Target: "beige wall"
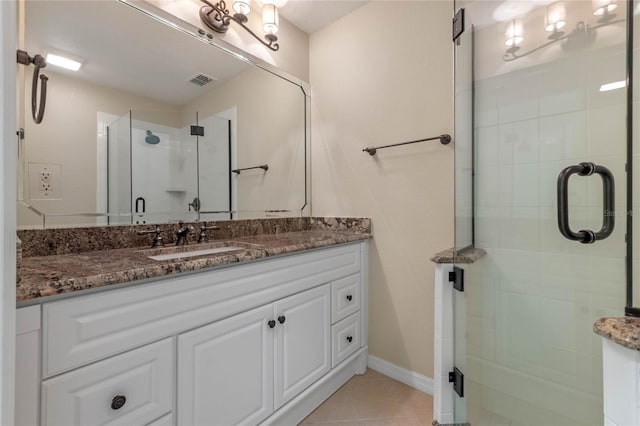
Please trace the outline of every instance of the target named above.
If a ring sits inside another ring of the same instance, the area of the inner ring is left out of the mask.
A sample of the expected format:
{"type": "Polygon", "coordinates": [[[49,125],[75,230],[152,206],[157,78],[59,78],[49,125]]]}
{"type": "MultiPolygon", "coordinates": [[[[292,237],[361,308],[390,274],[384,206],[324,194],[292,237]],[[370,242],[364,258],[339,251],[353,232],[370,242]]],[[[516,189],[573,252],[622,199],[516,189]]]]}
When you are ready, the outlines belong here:
{"type": "MultiPolygon", "coordinates": [[[[49,213],[63,213],[96,212],[97,128],[97,111],[123,116],[131,109],[135,110],[153,112],[152,116],[159,118],[164,115],[162,122],[166,124],[171,122],[179,116],[177,107],[123,91],[97,85],[78,79],[73,79],[47,69],[46,73],[50,78],[48,89],[45,116],[41,124],[36,125],[31,118],[30,102],[25,102],[25,138],[24,145],[28,162],[62,164],[62,200],[29,200],[28,193],[29,189],[26,185],[25,201],[42,211],[49,213]]],[[[29,227],[41,225],[41,219],[33,213],[19,206],[18,211],[18,227],[29,227]]],[[[74,217],[68,219],[67,223],[80,224],[82,218],[74,217]]],[[[30,99],[31,84],[26,84],[25,98],[30,99]]],[[[87,218],[85,223],[95,223],[95,219],[87,218]]],[[[56,219],[58,225],[65,223],[65,219],[56,219]]],[[[28,174],[28,164],[25,163],[25,174],[28,174]]]]}
{"type": "Polygon", "coordinates": [[[373,219],[373,235],[370,259],[370,353],[392,363],[433,378],[433,288],[434,268],[429,258],[434,252],[453,246],[453,145],[445,146],[432,142],[383,150],[374,157],[362,152],[362,148],[433,136],[453,132],[451,18],[453,3],[448,1],[406,2],[370,2],[310,37],[310,80],[312,88],[312,195],[314,215],[368,216],[373,219]]]}
{"type": "MultiPolygon", "coordinates": [[[[236,151],[236,167],[242,168],[265,164],[269,164],[269,169],[266,173],[259,170],[248,171],[231,177],[237,185],[237,210],[241,212],[240,218],[265,217],[264,210],[287,210],[298,212],[304,203],[304,186],[305,182],[304,155],[305,146],[304,133],[305,118],[304,109],[305,95],[299,87],[257,68],[253,68],[213,89],[184,107],[184,113],[191,117],[196,110],[202,119],[235,107],[237,116],[236,125],[237,136],[236,151]]],[[[284,213],[285,217],[292,213],[284,213]]]]}

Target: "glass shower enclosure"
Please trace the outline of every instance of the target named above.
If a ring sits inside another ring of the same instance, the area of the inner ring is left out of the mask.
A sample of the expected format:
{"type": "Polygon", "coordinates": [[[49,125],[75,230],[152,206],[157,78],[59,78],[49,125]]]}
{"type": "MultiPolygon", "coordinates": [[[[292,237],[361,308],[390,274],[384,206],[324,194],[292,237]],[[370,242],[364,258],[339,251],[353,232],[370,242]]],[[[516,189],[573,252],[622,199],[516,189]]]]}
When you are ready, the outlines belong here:
{"type": "Polygon", "coordinates": [[[140,224],[165,222],[228,219],[232,219],[231,147],[230,120],[215,115],[201,118],[197,112],[183,117],[161,111],[131,111],[126,115],[115,120],[108,126],[107,160],[108,180],[107,192],[108,200],[109,224],[140,224]]]}
{"type": "Polygon", "coordinates": [[[473,246],[486,250],[486,256],[472,265],[458,265],[465,270],[465,290],[454,294],[455,330],[455,364],[465,375],[464,396],[455,396],[455,421],[479,425],[603,425],[602,350],[600,338],[591,331],[594,321],[602,316],[625,316],[625,306],[631,306],[632,278],[638,270],[637,230],[634,235],[632,209],[640,197],[633,197],[632,172],[639,162],[632,154],[630,112],[640,97],[630,89],[632,41],[629,27],[632,3],[608,0],[551,2],[495,1],[456,1],[455,10],[464,9],[465,31],[455,40],[456,160],[456,250],[473,246]]]}

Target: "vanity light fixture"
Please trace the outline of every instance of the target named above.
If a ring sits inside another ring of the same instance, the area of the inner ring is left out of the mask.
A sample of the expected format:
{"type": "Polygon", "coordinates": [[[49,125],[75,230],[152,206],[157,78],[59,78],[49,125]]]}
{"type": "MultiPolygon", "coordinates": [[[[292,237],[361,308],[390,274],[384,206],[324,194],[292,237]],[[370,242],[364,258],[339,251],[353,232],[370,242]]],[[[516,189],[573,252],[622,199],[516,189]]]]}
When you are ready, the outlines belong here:
{"type": "Polygon", "coordinates": [[[273,36],[274,38],[279,28],[279,19],[277,7],[273,4],[265,4],[263,8],[263,29],[267,35],[266,37],[273,36]]]}
{"type": "Polygon", "coordinates": [[[201,0],[205,5],[200,8],[200,18],[205,25],[212,30],[219,33],[226,33],[231,23],[234,22],[242,27],[261,43],[273,51],[279,51],[278,37],[274,34],[278,31],[279,20],[277,6],[272,2],[265,2],[263,9],[263,28],[265,32],[264,39],[259,36],[250,29],[246,24],[248,21],[248,15],[251,11],[250,0],[235,0],[232,7],[235,14],[232,15],[227,7],[225,0],[220,0],[215,3],[205,0],[201,0]]]}
{"type": "Polygon", "coordinates": [[[616,9],[618,5],[616,0],[592,0],[593,10],[593,15],[598,16],[603,16],[603,17],[608,15],[616,9]]]}
{"type": "Polygon", "coordinates": [[[48,64],[74,71],[78,71],[82,64],[80,62],[61,56],[55,54],[49,53],[46,59],[47,64],[48,64]]]}
{"type": "Polygon", "coordinates": [[[510,21],[507,25],[505,34],[506,38],[505,41],[505,45],[512,49],[518,50],[519,46],[523,41],[523,30],[522,19],[518,18],[510,21]]]}
{"type": "Polygon", "coordinates": [[[558,30],[563,28],[566,24],[566,11],[565,6],[563,2],[556,2],[547,6],[545,16],[545,31],[553,33],[548,38],[553,39],[561,37],[564,33],[558,30]]]}
{"type": "Polygon", "coordinates": [[[244,22],[246,22],[248,19],[247,15],[249,15],[251,11],[251,8],[248,0],[236,0],[233,4],[233,9],[236,13],[236,17],[244,22]]]}
{"type": "Polygon", "coordinates": [[[503,56],[504,62],[509,62],[529,55],[559,42],[564,50],[575,50],[583,48],[594,42],[599,28],[625,22],[624,18],[615,20],[616,15],[612,12],[617,8],[617,0],[593,0],[593,14],[601,17],[596,25],[591,25],[583,21],[577,22],[574,29],[566,33],[560,30],[566,26],[566,11],[564,2],[556,2],[547,6],[545,13],[545,22],[544,31],[551,33],[548,37],[548,41],[520,54],[520,45],[524,40],[523,36],[522,19],[516,19],[507,23],[505,44],[507,48],[503,56]]]}

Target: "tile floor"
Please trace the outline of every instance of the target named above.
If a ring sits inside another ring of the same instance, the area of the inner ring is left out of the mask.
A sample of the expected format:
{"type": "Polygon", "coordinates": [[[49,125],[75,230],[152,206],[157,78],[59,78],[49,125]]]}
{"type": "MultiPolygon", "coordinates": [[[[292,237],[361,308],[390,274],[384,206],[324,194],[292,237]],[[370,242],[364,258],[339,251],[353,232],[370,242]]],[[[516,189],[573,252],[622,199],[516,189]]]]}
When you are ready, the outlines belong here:
{"type": "Polygon", "coordinates": [[[354,377],[343,386],[299,424],[301,425],[348,426],[346,425],[373,426],[431,426],[433,416],[433,400],[431,396],[372,370],[368,369],[364,375],[354,377]]]}

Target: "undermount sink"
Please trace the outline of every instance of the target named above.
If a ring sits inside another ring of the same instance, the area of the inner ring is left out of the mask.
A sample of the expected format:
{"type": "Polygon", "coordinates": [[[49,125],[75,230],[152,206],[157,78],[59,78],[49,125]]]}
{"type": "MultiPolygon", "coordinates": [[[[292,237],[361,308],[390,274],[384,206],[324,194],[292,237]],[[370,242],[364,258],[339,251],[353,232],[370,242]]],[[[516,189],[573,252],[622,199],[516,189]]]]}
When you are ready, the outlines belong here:
{"type": "Polygon", "coordinates": [[[262,246],[255,244],[246,243],[234,241],[215,241],[217,242],[201,243],[189,245],[154,248],[137,251],[154,260],[170,260],[207,255],[214,254],[218,254],[247,249],[260,249],[262,246]]]}

